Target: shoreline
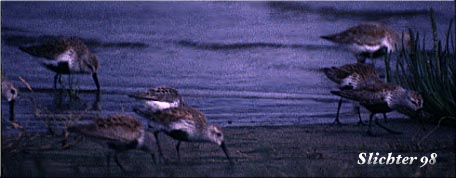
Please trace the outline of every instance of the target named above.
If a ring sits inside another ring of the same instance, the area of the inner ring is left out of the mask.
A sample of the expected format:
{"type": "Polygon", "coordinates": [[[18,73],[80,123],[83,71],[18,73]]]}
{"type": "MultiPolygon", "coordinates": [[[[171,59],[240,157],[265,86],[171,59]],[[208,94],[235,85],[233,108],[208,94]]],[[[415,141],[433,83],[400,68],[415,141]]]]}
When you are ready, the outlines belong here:
{"type": "MultiPolygon", "coordinates": [[[[455,129],[450,127],[440,127],[417,147],[418,141],[425,135],[434,128],[434,125],[426,125],[426,131],[422,131],[420,125],[410,120],[391,120],[385,124],[390,128],[403,131],[403,135],[393,135],[374,125],[373,132],[377,136],[373,137],[366,135],[367,126],[357,126],[351,123],[340,126],[325,124],[316,124],[300,126],[286,126],[228,127],[224,128],[226,143],[232,157],[235,161],[234,165],[229,164],[220,148],[215,145],[202,143],[190,143],[182,142],[181,147],[181,162],[177,160],[175,149],[176,142],[163,134],[159,134],[164,156],[170,160],[167,164],[153,164],[149,156],[140,151],[132,151],[120,154],[119,158],[128,171],[126,176],[208,176],[213,177],[238,176],[287,176],[331,176],[369,177],[376,176],[393,177],[412,176],[455,177],[455,129]],[[361,152],[385,155],[390,152],[394,155],[421,157],[436,153],[438,156],[434,165],[426,165],[420,168],[421,164],[417,162],[411,165],[357,165],[358,157],[361,152]]],[[[12,153],[2,150],[4,176],[103,176],[107,173],[103,148],[99,144],[87,139],[66,150],[59,149],[60,137],[43,136],[39,139],[40,144],[50,145],[52,148],[45,151],[32,151],[12,153]]],[[[112,160],[110,167],[111,176],[119,176],[123,174],[112,160]]],[[[34,141],[27,140],[32,146],[34,141]]],[[[3,138],[7,143],[9,138],[3,138]]]]}

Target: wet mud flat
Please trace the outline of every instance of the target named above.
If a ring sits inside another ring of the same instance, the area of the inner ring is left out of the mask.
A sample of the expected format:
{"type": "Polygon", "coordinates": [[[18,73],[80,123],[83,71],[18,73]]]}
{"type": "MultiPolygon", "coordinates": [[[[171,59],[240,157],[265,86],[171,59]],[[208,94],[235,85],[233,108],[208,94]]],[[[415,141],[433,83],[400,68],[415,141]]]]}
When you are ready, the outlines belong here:
{"type": "MultiPolygon", "coordinates": [[[[122,172],[112,158],[110,163],[109,172],[110,176],[198,176],[222,177],[229,176],[338,176],[364,176],[399,177],[406,176],[455,177],[455,129],[448,127],[440,127],[422,141],[422,138],[433,129],[434,125],[425,125],[426,131],[422,131],[420,125],[410,120],[395,119],[389,121],[386,125],[394,129],[404,131],[403,135],[392,135],[377,127],[372,130],[377,135],[373,137],[366,134],[367,126],[357,126],[353,124],[346,124],[342,126],[323,124],[300,126],[235,127],[224,128],[227,146],[236,164],[230,165],[220,148],[215,145],[194,143],[181,143],[181,159],[179,163],[174,147],[177,142],[162,134],[160,138],[164,154],[168,159],[168,163],[154,164],[150,155],[140,151],[131,151],[120,154],[120,162],[127,170],[126,174],[122,172]],[[430,157],[432,152],[438,154],[435,165],[426,165],[420,168],[421,164],[419,160],[411,165],[357,165],[358,157],[360,152],[373,153],[379,152],[381,156],[386,156],[390,152],[395,156],[400,155],[405,156],[430,157]]],[[[38,135],[23,137],[22,144],[14,143],[15,137],[2,138],[2,166],[3,176],[80,176],[87,177],[108,175],[104,151],[101,146],[89,139],[85,139],[69,148],[64,150],[59,146],[63,136],[38,135]]]]}

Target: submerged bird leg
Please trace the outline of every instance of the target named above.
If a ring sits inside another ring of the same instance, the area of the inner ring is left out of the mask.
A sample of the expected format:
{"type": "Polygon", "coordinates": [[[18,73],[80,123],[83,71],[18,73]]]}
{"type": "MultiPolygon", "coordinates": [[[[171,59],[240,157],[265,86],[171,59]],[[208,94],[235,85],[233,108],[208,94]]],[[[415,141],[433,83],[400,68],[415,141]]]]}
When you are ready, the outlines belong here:
{"type": "Polygon", "coordinates": [[[158,136],[159,132],[160,131],[156,131],[155,130],[154,135],[157,145],[159,153],[159,160],[162,159],[165,161],[166,161],[166,159],[163,154],[162,151],[159,140],[158,136]]]}
{"type": "Polygon", "coordinates": [[[369,136],[374,136],[371,130],[372,120],[375,115],[375,113],[371,113],[369,117],[369,127],[367,133],[369,136]]]}
{"type": "Polygon", "coordinates": [[[67,75],[69,76],[67,77],[68,79],[68,87],[69,91],[73,89],[73,83],[72,74],[71,73],[67,75]]]}
{"type": "Polygon", "coordinates": [[[378,126],[382,128],[391,133],[396,134],[402,134],[402,132],[396,131],[386,127],[380,124],[376,118],[375,122],[378,126]]]}
{"type": "Polygon", "coordinates": [[[148,154],[150,154],[151,157],[154,164],[157,164],[156,158],[154,152],[151,148],[148,147],[143,145],[140,149],[142,151],[148,154]]]}
{"type": "Polygon", "coordinates": [[[360,107],[359,106],[355,106],[355,110],[356,109],[358,114],[359,120],[357,124],[358,125],[365,125],[365,124],[362,120],[361,116],[360,107]]]}
{"type": "Polygon", "coordinates": [[[15,101],[14,99],[10,101],[9,104],[10,114],[9,112],[10,116],[10,121],[14,122],[15,121],[15,117],[14,110],[15,101]]]}
{"type": "Polygon", "coordinates": [[[100,93],[101,92],[100,85],[98,80],[97,73],[93,73],[92,76],[93,79],[96,85],[97,89],[97,93],[100,93]]]}
{"type": "Polygon", "coordinates": [[[57,84],[57,81],[64,90],[64,84],[62,80],[62,74],[57,73],[55,77],[54,86],[55,89],[57,89],[56,82],[57,84]]]}
{"type": "Polygon", "coordinates": [[[115,161],[116,163],[120,168],[123,173],[127,172],[126,171],[125,167],[122,165],[118,158],[118,154],[124,151],[116,151],[114,154],[115,161]]]}
{"type": "Polygon", "coordinates": [[[387,117],[386,113],[383,113],[384,121],[386,124],[387,122],[387,117]]]}
{"type": "Polygon", "coordinates": [[[423,115],[423,111],[421,108],[418,112],[417,110],[418,115],[417,119],[419,123],[420,124],[423,131],[427,131],[426,130],[424,123],[423,118],[424,113],[423,115]]]}
{"type": "Polygon", "coordinates": [[[180,147],[181,141],[178,141],[178,143],[176,145],[177,156],[179,161],[180,161],[180,153],[179,149],[180,147]]]}
{"type": "Polygon", "coordinates": [[[110,176],[110,163],[111,153],[112,155],[111,151],[108,151],[106,154],[106,175],[109,176],[110,176]]]}
{"type": "Polygon", "coordinates": [[[357,60],[358,63],[365,63],[366,57],[363,53],[358,53],[360,54],[356,54],[355,56],[357,60]]]}
{"type": "Polygon", "coordinates": [[[342,104],[342,98],[341,96],[338,103],[337,114],[336,112],[336,117],[333,123],[334,124],[340,125],[341,124],[339,120],[340,109],[342,104]]]}
{"type": "Polygon", "coordinates": [[[157,164],[156,158],[154,153],[151,152],[150,154],[154,164],[157,164]]]}
{"type": "Polygon", "coordinates": [[[54,89],[57,89],[57,82],[59,75],[57,72],[54,77],[54,89]]]}

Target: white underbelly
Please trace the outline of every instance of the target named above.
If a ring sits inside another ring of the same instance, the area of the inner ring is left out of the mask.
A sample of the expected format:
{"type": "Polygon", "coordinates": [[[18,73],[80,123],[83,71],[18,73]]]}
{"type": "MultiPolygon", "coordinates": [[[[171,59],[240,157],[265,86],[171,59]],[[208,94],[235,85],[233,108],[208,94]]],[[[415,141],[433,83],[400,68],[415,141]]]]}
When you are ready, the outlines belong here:
{"type": "Polygon", "coordinates": [[[367,45],[363,45],[353,44],[348,46],[351,51],[355,53],[373,53],[377,51],[383,47],[382,45],[372,45],[374,46],[367,45]]]}
{"type": "Polygon", "coordinates": [[[151,109],[156,111],[157,110],[162,110],[172,108],[178,107],[179,103],[179,101],[176,101],[171,103],[169,102],[157,101],[147,100],[149,101],[145,101],[145,105],[151,109]]]}

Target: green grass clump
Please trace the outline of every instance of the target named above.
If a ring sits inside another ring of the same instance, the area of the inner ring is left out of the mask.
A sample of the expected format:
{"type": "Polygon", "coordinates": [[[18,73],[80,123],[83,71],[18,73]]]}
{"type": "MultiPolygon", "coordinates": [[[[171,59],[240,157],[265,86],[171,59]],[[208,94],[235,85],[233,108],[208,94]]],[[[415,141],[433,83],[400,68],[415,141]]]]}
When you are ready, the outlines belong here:
{"type": "Polygon", "coordinates": [[[455,44],[456,38],[454,35],[456,31],[453,27],[454,18],[450,21],[443,47],[442,41],[437,38],[437,28],[432,9],[430,12],[431,20],[431,27],[433,32],[432,37],[433,37],[432,50],[426,50],[425,39],[420,37],[419,33],[415,33],[409,28],[411,49],[406,49],[403,41],[403,47],[401,52],[397,54],[391,54],[385,58],[387,81],[395,83],[407,88],[420,92],[424,100],[424,111],[431,114],[429,118],[438,120],[444,118],[456,118],[456,71],[455,44]],[[396,55],[397,62],[395,67],[395,71],[391,70],[390,61],[391,55],[396,55]]]}

